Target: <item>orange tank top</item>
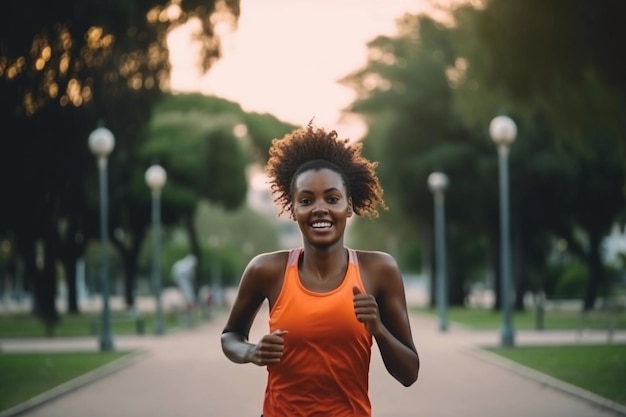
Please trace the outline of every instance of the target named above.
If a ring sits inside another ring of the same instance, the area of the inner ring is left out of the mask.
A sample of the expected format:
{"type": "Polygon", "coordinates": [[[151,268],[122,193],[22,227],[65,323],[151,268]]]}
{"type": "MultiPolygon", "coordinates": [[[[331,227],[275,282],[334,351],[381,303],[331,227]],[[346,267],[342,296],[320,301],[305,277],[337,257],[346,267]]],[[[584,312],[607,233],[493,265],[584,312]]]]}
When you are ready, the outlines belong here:
{"type": "Polygon", "coordinates": [[[372,339],[362,323],[357,321],[353,305],[353,285],[365,291],[360,275],[356,252],[348,248],[349,260],[347,272],[339,287],[329,292],[317,293],[306,289],[299,279],[298,262],[302,249],[291,249],[281,291],[270,313],[269,323],[270,331],[287,330],[283,355],[280,364],[267,366],[268,376],[263,409],[263,417],[371,417],[371,406],[368,393],[368,384],[372,339]]]}

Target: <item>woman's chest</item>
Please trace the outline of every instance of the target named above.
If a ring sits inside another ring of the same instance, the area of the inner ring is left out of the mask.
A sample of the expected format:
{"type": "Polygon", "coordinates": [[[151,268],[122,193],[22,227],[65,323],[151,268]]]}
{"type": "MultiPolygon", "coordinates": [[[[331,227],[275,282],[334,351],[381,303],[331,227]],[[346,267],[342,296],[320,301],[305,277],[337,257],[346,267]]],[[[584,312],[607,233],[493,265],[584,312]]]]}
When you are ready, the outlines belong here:
{"type": "Polygon", "coordinates": [[[343,285],[330,294],[312,294],[300,291],[295,291],[291,293],[284,293],[272,310],[270,316],[270,325],[272,329],[281,329],[289,331],[291,339],[303,337],[310,340],[324,338],[340,338],[349,334],[353,334],[358,329],[360,324],[356,319],[351,287],[347,288],[343,285]]]}

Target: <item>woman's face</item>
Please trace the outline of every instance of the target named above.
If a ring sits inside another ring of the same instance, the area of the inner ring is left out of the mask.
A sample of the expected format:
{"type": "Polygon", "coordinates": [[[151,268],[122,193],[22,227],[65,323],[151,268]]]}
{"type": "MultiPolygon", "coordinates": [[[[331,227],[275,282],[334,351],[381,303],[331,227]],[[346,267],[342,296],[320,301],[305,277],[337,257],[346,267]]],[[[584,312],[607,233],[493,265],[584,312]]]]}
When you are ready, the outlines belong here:
{"type": "Polygon", "coordinates": [[[298,224],[305,241],[315,246],[328,246],[342,240],[347,220],[352,214],[351,202],[348,196],[345,185],[340,174],[328,168],[306,170],[299,175],[294,184],[293,194],[294,198],[293,211],[294,218],[298,224]]]}

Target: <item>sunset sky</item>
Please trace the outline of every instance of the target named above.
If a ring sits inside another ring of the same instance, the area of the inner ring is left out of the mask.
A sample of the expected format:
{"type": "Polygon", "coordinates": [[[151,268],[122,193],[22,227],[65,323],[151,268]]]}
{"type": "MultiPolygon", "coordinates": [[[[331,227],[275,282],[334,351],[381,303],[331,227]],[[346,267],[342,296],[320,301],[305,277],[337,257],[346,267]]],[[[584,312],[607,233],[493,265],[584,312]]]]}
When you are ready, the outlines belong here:
{"type": "Polygon", "coordinates": [[[173,66],[172,83],[174,89],[180,91],[198,91],[238,102],[247,111],[270,113],[287,122],[303,125],[313,118],[318,126],[336,129],[341,136],[356,139],[364,133],[363,126],[353,120],[340,121],[340,111],[352,102],[354,94],[351,90],[337,83],[337,80],[366,64],[367,43],[379,34],[395,34],[395,20],[405,12],[417,12],[426,8],[427,0],[241,0],[241,13],[238,29],[224,38],[224,57],[203,77],[199,76],[195,67],[196,56],[189,40],[189,33],[182,30],[171,37],[171,53],[173,66]]]}

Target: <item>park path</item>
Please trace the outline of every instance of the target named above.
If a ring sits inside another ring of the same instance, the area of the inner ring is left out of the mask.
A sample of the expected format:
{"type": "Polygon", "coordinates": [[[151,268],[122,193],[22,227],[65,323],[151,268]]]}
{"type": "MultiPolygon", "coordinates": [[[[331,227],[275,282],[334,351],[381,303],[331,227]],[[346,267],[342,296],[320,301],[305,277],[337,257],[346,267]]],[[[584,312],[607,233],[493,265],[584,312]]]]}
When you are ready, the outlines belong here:
{"type": "MultiPolygon", "coordinates": [[[[67,386],[63,395],[54,395],[42,404],[9,413],[0,413],[1,417],[17,415],[29,417],[254,417],[260,414],[266,373],[265,369],[250,365],[239,365],[229,362],[221,352],[219,337],[226,315],[219,314],[210,321],[189,329],[175,331],[165,336],[120,336],[115,338],[116,350],[132,349],[141,352],[116,370],[82,380],[77,387],[67,386]]],[[[412,387],[404,388],[387,374],[377,351],[373,351],[370,389],[375,417],[536,417],[605,417],[626,416],[626,408],[501,359],[478,348],[479,345],[497,345],[498,332],[474,332],[453,326],[445,333],[438,332],[435,317],[413,313],[411,320],[415,340],[422,362],[419,380],[412,387]]],[[[28,350],[97,350],[97,341],[93,339],[59,339],[53,340],[1,340],[4,351],[28,350]]],[[[585,333],[582,337],[573,332],[516,332],[516,344],[577,343],[605,343],[605,333],[585,333]]],[[[263,327],[262,319],[253,329],[250,340],[260,337],[263,327]]],[[[626,343],[626,331],[614,334],[614,343],[626,343]]]]}

